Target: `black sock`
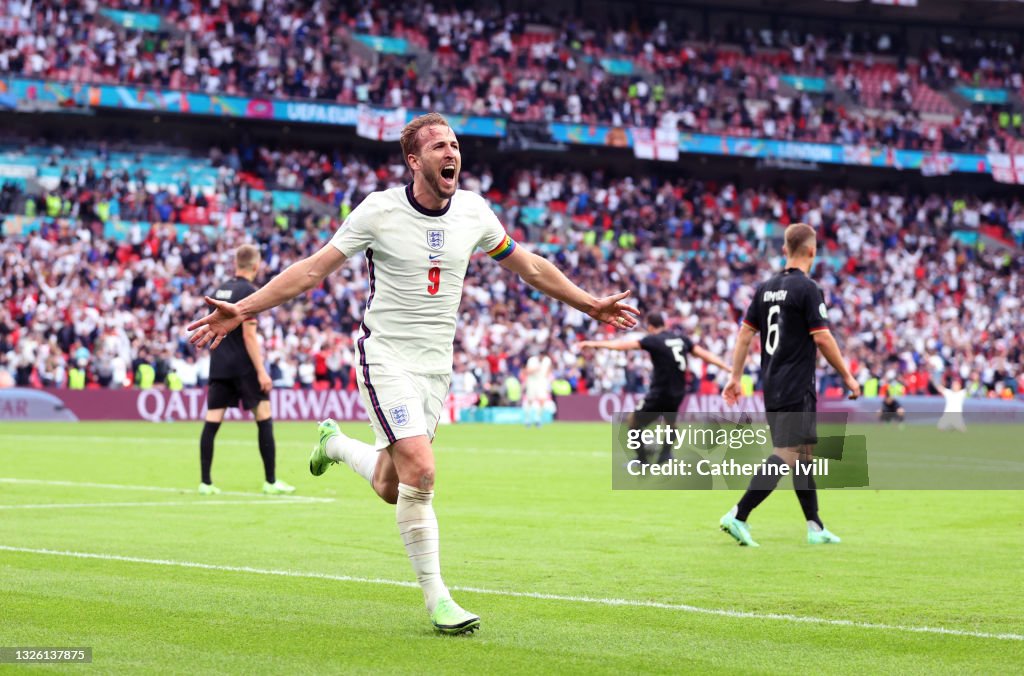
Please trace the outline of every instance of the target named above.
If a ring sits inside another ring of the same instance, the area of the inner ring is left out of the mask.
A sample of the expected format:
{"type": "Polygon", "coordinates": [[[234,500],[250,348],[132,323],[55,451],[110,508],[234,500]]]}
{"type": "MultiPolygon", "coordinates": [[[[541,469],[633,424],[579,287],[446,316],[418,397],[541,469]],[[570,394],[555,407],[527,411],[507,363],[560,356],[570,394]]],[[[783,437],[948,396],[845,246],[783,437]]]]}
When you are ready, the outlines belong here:
{"type": "Polygon", "coordinates": [[[210,475],[212,464],[214,449],[214,440],[221,423],[206,421],[201,434],[200,444],[201,476],[201,481],[206,484],[211,484],[212,482],[210,475]]]}
{"type": "Polygon", "coordinates": [[[265,480],[269,483],[273,484],[276,480],[275,471],[275,460],[276,452],[272,419],[269,418],[261,421],[257,421],[258,431],[258,441],[260,454],[264,465],[265,473],[265,480]]]}
{"type": "Polygon", "coordinates": [[[750,512],[768,497],[780,481],[781,477],[778,467],[785,464],[783,460],[773,453],[756,471],[746,492],[737,504],[737,512],[735,518],[741,521],[747,521],[750,512]],[[770,472],[765,471],[768,466],[772,468],[770,472]]]}
{"type": "Polygon", "coordinates": [[[806,520],[815,523],[823,529],[823,524],[818,515],[818,503],[816,489],[816,483],[814,477],[810,472],[812,465],[811,463],[800,463],[798,460],[798,466],[802,465],[800,475],[794,475],[794,487],[806,520]]]}

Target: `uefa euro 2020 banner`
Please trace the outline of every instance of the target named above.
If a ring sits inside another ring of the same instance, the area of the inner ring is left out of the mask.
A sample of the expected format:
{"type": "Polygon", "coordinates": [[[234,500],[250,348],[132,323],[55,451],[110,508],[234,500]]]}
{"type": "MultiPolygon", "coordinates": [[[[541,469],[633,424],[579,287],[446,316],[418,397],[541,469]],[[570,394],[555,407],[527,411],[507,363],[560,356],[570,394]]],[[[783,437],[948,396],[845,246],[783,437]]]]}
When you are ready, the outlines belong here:
{"type": "MultiPolygon", "coordinates": [[[[230,95],[217,95],[168,89],[121,85],[96,85],[27,78],[0,78],[0,107],[17,107],[34,104],[47,104],[65,107],[93,107],[264,120],[357,127],[359,106],[308,100],[262,99],[230,95]]],[[[451,115],[446,116],[453,129],[460,135],[502,138],[506,137],[506,120],[501,118],[451,115]]],[[[423,111],[402,111],[406,122],[423,111]]]]}

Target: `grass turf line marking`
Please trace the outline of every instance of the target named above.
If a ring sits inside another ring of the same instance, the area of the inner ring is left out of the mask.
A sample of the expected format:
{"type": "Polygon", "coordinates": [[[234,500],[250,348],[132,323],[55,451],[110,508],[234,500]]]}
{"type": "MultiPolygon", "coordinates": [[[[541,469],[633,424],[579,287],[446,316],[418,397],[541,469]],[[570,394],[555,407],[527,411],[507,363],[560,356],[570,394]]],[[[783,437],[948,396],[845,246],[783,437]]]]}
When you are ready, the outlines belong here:
{"type": "Polygon", "coordinates": [[[221,505],[301,505],[310,503],[293,500],[199,500],[184,502],[179,501],[161,502],[135,502],[113,503],[66,503],[7,505],[0,504],[0,510],[27,509],[67,509],[141,507],[163,507],[221,505]]]}
{"type": "MultiPolygon", "coordinates": [[[[988,639],[1004,641],[1024,641],[1023,634],[982,632],[938,627],[897,625],[774,613],[761,613],[723,609],[706,608],[684,604],[677,604],[652,601],[562,595],[456,586],[450,590],[489,595],[609,606],[651,608],[739,619],[765,620],[840,627],[988,639]]],[[[418,583],[380,578],[368,578],[344,575],[209,564],[195,562],[142,558],[117,555],[29,548],[0,545],[0,551],[101,560],[195,569],[310,579],[315,579],[414,588],[419,588],[418,583]]]]}
{"type": "MultiPolygon", "coordinates": [[[[136,491],[162,492],[166,493],[185,494],[195,493],[195,490],[169,487],[128,485],[111,484],[57,480],[24,479],[11,477],[0,477],[0,483],[42,485],[136,491]]],[[[325,503],[334,502],[335,498],[289,495],[281,495],[267,496],[260,493],[250,492],[222,491],[220,495],[230,496],[259,497],[263,501],[311,503],[325,503]]]]}

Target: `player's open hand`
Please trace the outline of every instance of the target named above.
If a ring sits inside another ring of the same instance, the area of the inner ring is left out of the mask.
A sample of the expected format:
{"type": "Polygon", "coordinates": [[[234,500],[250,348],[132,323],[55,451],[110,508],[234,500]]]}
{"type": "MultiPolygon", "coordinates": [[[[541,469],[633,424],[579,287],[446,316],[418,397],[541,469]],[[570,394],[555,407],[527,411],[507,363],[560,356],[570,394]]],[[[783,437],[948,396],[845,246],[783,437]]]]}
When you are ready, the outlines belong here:
{"type": "Polygon", "coordinates": [[[727,405],[733,406],[742,398],[743,394],[740,382],[737,378],[730,378],[730,379],[722,391],[722,396],[727,405]]]}
{"type": "Polygon", "coordinates": [[[213,312],[188,326],[187,330],[196,332],[188,340],[199,349],[209,344],[210,349],[216,349],[225,336],[240,325],[244,318],[237,305],[224,301],[218,301],[207,296],[203,298],[210,307],[214,308],[213,312]]]}
{"type": "Polygon", "coordinates": [[[844,378],[844,384],[851,393],[847,396],[851,400],[858,399],[861,395],[861,387],[858,381],[851,375],[844,378]]]}
{"type": "Polygon", "coordinates": [[[587,314],[593,318],[621,330],[633,329],[637,324],[637,319],[640,315],[639,310],[632,306],[622,302],[632,292],[628,291],[598,299],[593,309],[587,314]]]}

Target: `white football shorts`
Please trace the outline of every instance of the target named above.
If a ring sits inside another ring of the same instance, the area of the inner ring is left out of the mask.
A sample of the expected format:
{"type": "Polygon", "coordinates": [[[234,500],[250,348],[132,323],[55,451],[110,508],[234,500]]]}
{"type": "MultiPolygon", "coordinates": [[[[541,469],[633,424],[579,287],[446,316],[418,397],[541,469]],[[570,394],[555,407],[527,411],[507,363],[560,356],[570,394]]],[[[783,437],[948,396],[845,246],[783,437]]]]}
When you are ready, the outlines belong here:
{"type": "Polygon", "coordinates": [[[363,366],[356,365],[356,372],[358,388],[376,438],[376,448],[383,449],[401,439],[424,435],[432,440],[446,400],[450,384],[450,374],[416,374],[382,364],[368,364],[363,366]]]}

